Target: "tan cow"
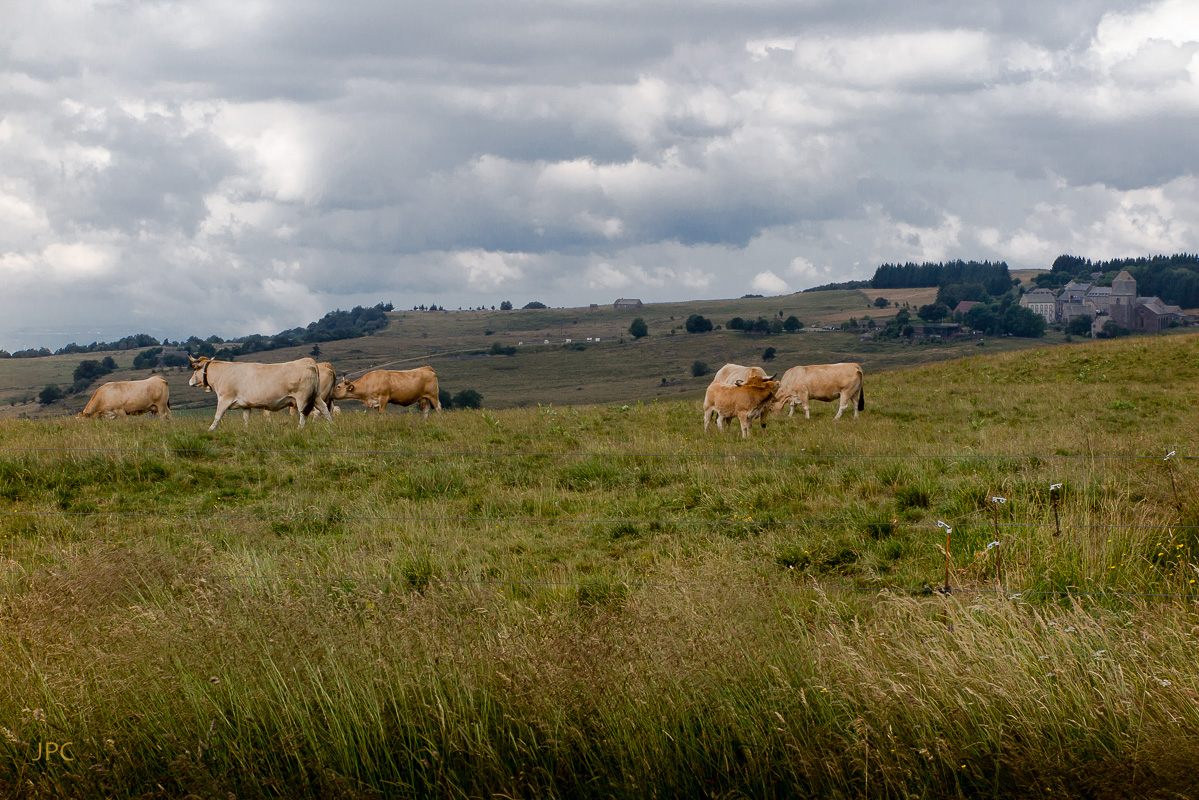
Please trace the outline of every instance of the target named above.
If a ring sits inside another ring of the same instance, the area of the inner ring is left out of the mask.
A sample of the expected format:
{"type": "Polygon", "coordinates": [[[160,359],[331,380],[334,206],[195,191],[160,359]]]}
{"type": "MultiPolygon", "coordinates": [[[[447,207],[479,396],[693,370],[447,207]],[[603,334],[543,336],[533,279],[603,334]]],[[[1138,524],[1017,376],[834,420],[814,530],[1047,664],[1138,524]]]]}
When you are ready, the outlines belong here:
{"type": "Polygon", "coordinates": [[[163,419],[170,419],[169,388],[167,381],[161,376],[155,375],[143,380],[131,381],[115,381],[106,383],[97,388],[84,409],[77,416],[81,418],[94,418],[101,415],[110,419],[120,416],[137,415],[148,412],[159,416],[163,419]]]}
{"type": "Polygon", "coordinates": [[[430,409],[435,409],[441,414],[438,379],[433,369],[427,365],[409,370],[374,370],[352,381],[342,380],[333,390],[333,398],[339,400],[350,398],[361,401],[369,408],[376,408],[383,414],[389,402],[408,407],[416,402],[427,420],[430,409]]]}
{"type": "Polygon", "coordinates": [[[712,382],[729,385],[735,385],[738,380],[745,381],[752,376],[756,375],[765,380],[773,380],[773,376],[768,376],[764,369],[757,367],[749,367],[728,363],[717,371],[712,382]]]}
{"type": "Polygon", "coordinates": [[[795,405],[802,405],[806,419],[810,419],[809,400],[831,401],[840,398],[839,407],[834,419],[839,419],[843,411],[857,399],[853,417],[858,418],[858,412],[864,409],[863,371],[858,363],[846,362],[838,364],[797,366],[790,369],[782,376],[773,409],[779,413],[785,404],[790,404],[788,416],[793,415],[795,405]]]}
{"type": "Polygon", "coordinates": [[[718,429],[723,429],[723,420],[735,417],[739,418],[743,439],[749,436],[749,422],[755,418],[760,419],[763,430],[766,425],[765,415],[769,412],[775,393],[779,387],[779,382],[765,379],[757,375],[751,375],[746,381],[739,380],[733,385],[714,383],[710,384],[706,392],[704,402],[704,428],[706,432],[711,418],[715,414],[718,429]]]}
{"type": "Polygon", "coordinates": [[[189,386],[200,387],[217,394],[217,411],[209,431],[214,431],[225,412],[230,409],[266,409],[274,411],[293,405],[300,413],[299,427],[304,427],[307,415],[314,409],[328,420],[333,421],[328,408],[321,396],[319,372],[315,360],[307,357],[279,364],[218,361],[203,356],[197,359],[188,357],[193,373],[189,381],[189,386]]]}

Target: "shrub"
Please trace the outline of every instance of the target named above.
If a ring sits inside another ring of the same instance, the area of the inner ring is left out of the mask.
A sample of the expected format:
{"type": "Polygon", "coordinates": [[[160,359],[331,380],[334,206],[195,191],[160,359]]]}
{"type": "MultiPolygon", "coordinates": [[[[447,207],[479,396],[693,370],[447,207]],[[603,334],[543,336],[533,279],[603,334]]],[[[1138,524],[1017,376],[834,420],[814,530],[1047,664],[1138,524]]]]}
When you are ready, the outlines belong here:
{"type": "Polygon", "coordinates": [[[698,314],[693,314],[686,319],[685,328],[688,333],[701,333],[708,332],[713,330],[713,324],[710,319],[704,317],[698,314]]]}
{"type": "Polygon", "coordinates": [[[452,407],[460,409],[467,408],[478,409],[482,407],[483,395],[477,391],[472,389],[465,389],[454,395],[452,399],[452,407]]]}
{"type": "Polygon", "coordinates": [[[533,309],[544,309],[548,307],[545,304],[538,301],[532,301],[523,306],[524,310],[533,309]]]}
{"type": "Polygon", "coordinates": [[[38,396],[38,402],[42,405],[48,405],[62,399],[66,393],[55,384],[47,384],[41,391],[38,396]]]}
{"type": "Polygon", "coordinates": [[[700,377],[707,374],[709,372],[709,368],[705,361],[695,360],[691,366],[691,373],[693,377],[700,377]]]}
{"type": "Polygon", "coordinates": [[[762,357],[764,361],[770,361],[774,359],[776,355],[776,349],[773,347],[767,347],[764,351],[762,357]]]}
{"type": "Polygon", "coordinates": [[[634,319],[629,328],[628,331],[635,339],[639,339],[647,335],[648,335],[648,327],[643,318],[637,317],[639,318],[634,319]]]}

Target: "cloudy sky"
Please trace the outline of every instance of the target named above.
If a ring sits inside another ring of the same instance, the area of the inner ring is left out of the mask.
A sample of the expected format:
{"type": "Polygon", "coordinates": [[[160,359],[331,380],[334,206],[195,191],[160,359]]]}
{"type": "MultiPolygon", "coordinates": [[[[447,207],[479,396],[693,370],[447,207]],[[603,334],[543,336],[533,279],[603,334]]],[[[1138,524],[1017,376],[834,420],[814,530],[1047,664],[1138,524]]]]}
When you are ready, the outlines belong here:
{"type": "Polygon", "coordinates": [[[392,0],[3,0],[5,23],[0,31],[0,348],[55,347],[142,332],[171,337],[273,333],[357,304],[491,306],[505,300],[576,306],[630,295],[651,302],[788,293],[821,283],[870,277],[878,263],[962,258],[1004,260],[1014,268],[1047,267],[1063,252],[1097,259],[1199,250],[1199,4],[1192,0],[1012,0],[966,3],[956,0],[626,0],[403,2],[392,0]]]}

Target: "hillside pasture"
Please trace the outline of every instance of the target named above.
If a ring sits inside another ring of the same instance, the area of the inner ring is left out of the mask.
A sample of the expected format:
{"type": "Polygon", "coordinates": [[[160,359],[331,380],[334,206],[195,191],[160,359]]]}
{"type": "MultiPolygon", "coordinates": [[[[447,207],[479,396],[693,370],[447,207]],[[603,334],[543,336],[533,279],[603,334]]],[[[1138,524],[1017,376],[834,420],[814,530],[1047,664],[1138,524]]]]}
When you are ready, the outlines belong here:
{"type": "MultiPolygon", "coordinates": [[[[852,360],[862,363],[868,374],[979,353],[977,340],[967,339],[921,344],[898,341],[860,342],[857,332],[818,330],[767,336],[724,330],[687,335],[684,326],[687,315],[702,314],[723,326],[735,315],[748,319],[797,315],[806,324],[839,324],[851,317],[884,320],[894,311],[869,308],[858,291],[805,293],[783,297],[649,305],[637,310],[549,309],[522,311],[394,311],[390,326],[374,336],[321,344],[320,360],[330,361],[341,375],[358,376],[373,368],[405,369],[427,364],[436,369],[441,387],[452,394],[470,388],[482,393],[484,407],[495,409],[551,404],[580,405],[701,396],[711,375],[692,377],[692,363],[703,360],[713,372],[725,363],[759,364],[780,372],[794,365],[852,360]],[[626,332],[636,315],[647,319],[650,335],[635,341],[626,332]],[[489,355],[491,346],[515,347],[516,355],[489,355]],[[767,346],[777,350],[773,363],[761,361],[767,346]]],[[[121,370],[96,382],[89,390],[44,408],[32,400],[47,382],[67,386],[81,355],[0,360],[0,418],[21,416],[50,417],[81,411],[92,389],[104,380],[136,380],[151,374],[130,369],[135,352],[113,354],[121,370]]],[[[214,396],[187,386],[188,369],[167,369],[173,409],[214,409],[214,396]]],[[[1007,350],[1037,348],[1062,340],[1059,335],[1042,340],[1003,338],[987,340],[987,349],[1007,350]]],[[[238,359],[273,363],[310,355],[310,346],[254,353],[238,359]]],[[[342,405],[347,412],[361,409],[353,402],[342,405]]]]}
{"type": "Polygon", "coordinates": [[[606,796],[1075,797],[1190,796],[1199,744],[1199,640],[1199,461],[1199,335],[1178,335],[981,356],[868,375],[863,416],[832,422],[833,404],[816,404],[812,420],[775,418],[747,439],[704,431],[696,399],[460,411],[436,416],[349,414],[299,430],[278,415],[207,432],[204,413],[178,414],[175,421],[0,420],[0,728],[0,794],[49,797],[606,796]],[[72,741],[73,762],[33,760],[42,743],[72,741]]]}

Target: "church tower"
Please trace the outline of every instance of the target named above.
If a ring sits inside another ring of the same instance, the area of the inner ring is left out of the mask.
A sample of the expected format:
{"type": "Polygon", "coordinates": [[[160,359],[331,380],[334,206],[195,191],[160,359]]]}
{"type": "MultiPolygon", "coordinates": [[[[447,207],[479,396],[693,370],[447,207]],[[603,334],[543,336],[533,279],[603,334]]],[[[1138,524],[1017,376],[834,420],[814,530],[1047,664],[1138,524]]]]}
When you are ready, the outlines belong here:
{"type": "Polygon", "coordinates": [[[1109,309],[1112,319],[1120,325],[1132,331],[1133,325],[1135,304],[1137,295],[1136,282],[1128,271],[1122,270],[1112,281],[1111,301],[1109,309]]]}

